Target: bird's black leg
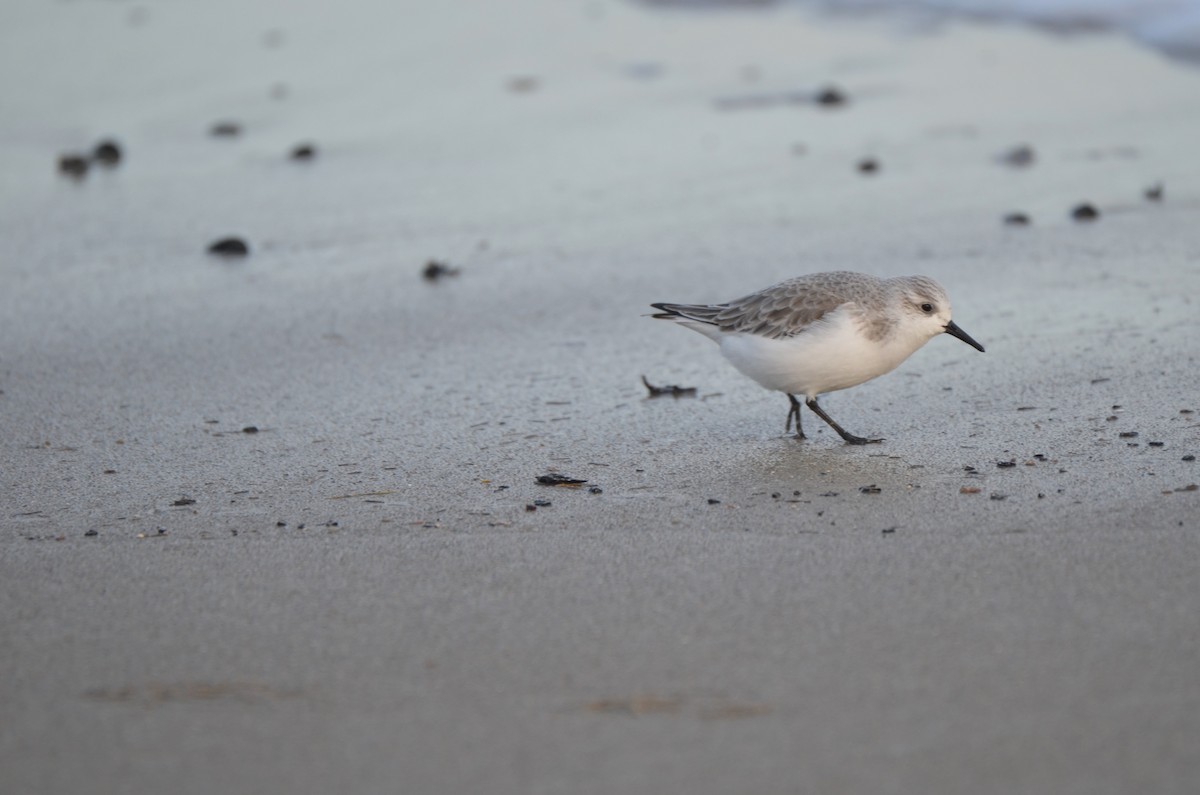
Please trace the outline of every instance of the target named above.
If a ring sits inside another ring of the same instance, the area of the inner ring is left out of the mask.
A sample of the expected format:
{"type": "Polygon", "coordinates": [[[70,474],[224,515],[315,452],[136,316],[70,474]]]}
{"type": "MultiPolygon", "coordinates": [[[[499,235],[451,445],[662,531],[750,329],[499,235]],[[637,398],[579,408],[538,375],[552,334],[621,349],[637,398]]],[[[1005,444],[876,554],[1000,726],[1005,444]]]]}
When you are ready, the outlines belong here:
{"type": "Polygon", "coordinates": [[[786,393],[791,405],[785,426],[785,433],[789,432],[794,417],[797,434],[796,438],[801,439],[806,438],[802,429],[800,411],[801,405],[794,395],[786,393]]]}
{"type": "Polygon", "coordinates": [[[856,436],[847,432],[837,423],[820,407],[815,398],[810,398],[806,400],[806,405],[837,432],[844,440],[847,444],[862,445],[882,442],[882,439],[873,439],[856,436]]]}

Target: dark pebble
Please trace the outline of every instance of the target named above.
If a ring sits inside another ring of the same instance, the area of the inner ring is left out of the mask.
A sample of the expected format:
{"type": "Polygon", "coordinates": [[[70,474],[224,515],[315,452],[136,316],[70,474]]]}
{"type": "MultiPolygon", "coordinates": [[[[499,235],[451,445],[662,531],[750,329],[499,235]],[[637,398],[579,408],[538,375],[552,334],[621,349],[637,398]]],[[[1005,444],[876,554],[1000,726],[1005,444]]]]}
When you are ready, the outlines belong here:
{"type": "Polygon", "coordinates": [[[827,107],[840,107],[848,104],[848,97],[840,90],[834,86],[827,86],[821,90],[815,95],[814,100],[816,104],[827,107]]]}
{"type": "Polygon", "coordinates": [[[1015,167],[1027,167],[1033,164],[1036,159],[1036,153],[1032,146],[1025,144],[1021,144],[1016,146],[999,156],[1000,161],[1007,165],[1015,167]]]}
{"type": "Polygon", "coordinates": [[[240,124],[230,121],[221,121],[213,124],[210,128],[210,135],[214,137],[236,137],[240,135],[242,130],[240,124]]]}
{"type": "Polygon", "coordinates": [[[122,160],[122,151],[119,145],[113,140],[106,139],[97,144],[92,151],[92,159],[103,166],[110,167],[116,166],[122,160]]]}
{"type": "Polygon", "coordinates": [[[1119,438],[1135,438],[1139,436],[1139,433],[1136,431],[1128,431],[1119,433],[1119,438]]]}
{"type": "Polygon", "coordinates": [[[219,256],[226,257],[242,257],[249,255],[249,247],[247,243],[240,238],[234,237],[228,237],[213,242],[208,248],[208,253],[219,256]]]}
{"type": "Polygon", "coordinates": [[[603,494],[603,489],[598,486],[593,486],[589,488],[589,493],[594,494],[603,494]]]}
{"type": "Polygon", "coordinates": [[[255,434],[259,432],[259,427],[251,425],[243,428],[241,432],[248,434],[255,434]]]}
{"type": "Polygon", "coordinates": [[[864,494],[877,494],[881,493],[882,489],[876,485],[873,484],[868,486],[860,487],[859,491],[864,494]]]}
{"type": "Polygon", "coordinates": [[[720,504],[721,500],[713,498],[708,498],[707,502],[709,505],[713,505],[720,504]]]}
{"type": "Polygon", "coordinates": [[[196,500],[191,498],[181,498],[176,500],[171,504],[174,506],[186,506],[195,504],[196,500]]]}
{"type": "Polygon", "coordinates": [[[71,153],[60,155],[58,162],[58,167],[60,172],[71,177],[80,178],[86,175],[89,165],[87,158],[78,154],[71,153]]]}
{"type": "Polygon", "coordinates": [[[779,492],[775,492],[770,495],[774,499],[778,499],[782,496],[779,492]]]}
{"type": "Polygon", "coordinates": [[[878,172],[880,165],[876,159],[872,158],[866,158],[858,162],[857,167],[859,172],[865,174],[873,174],[878,172]]]}
{"type": "Polygon", "coordinates": [[[1161,182],[1153,185],[1145,189],[1144,194],[1145,199],[1149,201],[1156,202],[1162,201],[1164,197],[1164,186],[1161,182]]]}
{"type": "Polygon", "coordinates": [[[897,527],[890,527],[882,529],[882,534],[893,534],[897,527]]]}
{"type": "Polygon", "coordinates": [[[550,507],[553,503],[549,500],[543,499],[536,499],[533,504],[538,507],[550,507]]]}
{"type": "Polygon", "coordinates": [[[84,534],[85,537],[93,537],[98,536],[98,531],[94,528],[86,531],[84,534]]]}
{"type": "Polygon", "coordinates": [[[526,504],[524,509],[528,512],[532,512],[537,510],[537,506],[536,506],[532,504],[526,504]]]}
{"type": "Polygon", "coordinates": [[[314,144],[308,143],[299,144],[293,148],[290,154],[291,159],[296,160],[305,161],[312,160],[316,155],[316,148],[314,144]]]}
{"type": "Polygon", "coordinates": [[[1016,466],[1015,460],[1011,460],[1009,461],[998,461],[995,465],[999,468],[1011,468],[1016,466]]]}
{"type": "Polygon", "coordinates": [[[1151,441],[1146,444],[1152,447],[1163,447],[1165,442],[1160,441],[1151,441]]]}
{"type": "Polygon", "coordinates": [[[1187,462],[1192,462],[1196,460],[1195,455],[1191,454],[1182,456],[1181,460],[1187,462]]]}
{"type": "Polygon", "coordinates": [[[460,270],[438,260],[429,260],[422,271],[422,276],[426,281],[435,282],[447,277],[451,277],[459,275],[460,270]]]}
{"type": "Polygon", "coordinates": [[[287,523],[283,521],[277,521],[276,526],[279,527],[286,527],[287,523]]]}
{"type": "Polygon", "coordinates": [[[1030,224],[1031,220],[1027,214],[1019,212],[1013,212],[1004,216],[1003,221],[1004,224],[1010,226],[1026,226],[1030,224]]]}
{"type": "Polygon", "coordinates": [[[995,501],[1002,501],[1006,500],[1008,495],[997,493],[992,493],[989,498],[990,500],[995,501]]]}
{"type": "Polygon", "coordinates": [[[1100,212],[1092,205],[1088,203],[1082,203],[1074,208],[1071,212],[1071,216],[1075,221],[1082,222],[1088,222],[1093,221],[1099,218],[1100,212]]]}

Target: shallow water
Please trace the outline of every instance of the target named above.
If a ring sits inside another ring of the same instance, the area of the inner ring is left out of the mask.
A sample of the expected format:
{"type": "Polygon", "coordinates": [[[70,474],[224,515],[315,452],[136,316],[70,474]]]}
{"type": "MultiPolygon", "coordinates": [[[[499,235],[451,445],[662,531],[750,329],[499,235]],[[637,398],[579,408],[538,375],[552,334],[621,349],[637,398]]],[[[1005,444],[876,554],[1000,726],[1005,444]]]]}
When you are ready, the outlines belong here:
{"type": "Polygon", "coordinates": [[[1000,22],[1024,23],[1061,33],[1104,31],[1119,31],[1170,56],[1200,63],[1200,0],[990,0],[640,0],[647,5],[687,7],[736,7],[747,8],[777,6],[787,3],[815,7],[827,12],[842,14],[880,13],[893,15],[904,21],[922,24],[934,24],[954,18],[969,18],[1000,22]]]}

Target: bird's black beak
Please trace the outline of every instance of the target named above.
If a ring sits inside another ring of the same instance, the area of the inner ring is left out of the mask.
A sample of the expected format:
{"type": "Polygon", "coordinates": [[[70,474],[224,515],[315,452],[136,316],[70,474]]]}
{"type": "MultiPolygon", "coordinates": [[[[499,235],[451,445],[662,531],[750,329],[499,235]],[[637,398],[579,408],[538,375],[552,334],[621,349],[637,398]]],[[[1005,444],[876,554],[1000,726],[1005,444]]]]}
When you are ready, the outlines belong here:
{"type": "Polygon", "coordinates": [[[945,332],[959,339],[975,348],[981,352],[985,352],[984,347],[976,341],[968,334],[959,327],[953,321],[949,321],[945,327],[945,332]]]}

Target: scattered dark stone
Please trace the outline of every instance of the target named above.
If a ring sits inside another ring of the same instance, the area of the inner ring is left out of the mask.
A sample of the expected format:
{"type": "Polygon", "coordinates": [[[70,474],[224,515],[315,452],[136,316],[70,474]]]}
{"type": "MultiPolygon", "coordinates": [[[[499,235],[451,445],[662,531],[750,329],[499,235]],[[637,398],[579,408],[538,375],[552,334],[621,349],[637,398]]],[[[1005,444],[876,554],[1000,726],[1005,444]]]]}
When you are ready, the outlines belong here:
{"type": "Polygon", "coordinates": [[[963,468],[964,472],[973,473],[977,472],[977,468],[971,465],[964,465],[963,468]]]}
{"type": "Polygon", "coordinates": [[[75,178],[81,178],[86,175],[89,165],[88,159],[81,155],[73,153],[60,155],[58,162],[58,167],[60,172],[68,176],[75,178]]]}
{"type": "Polygon", "coordinates": [[[1097,220],[1101,214],[1091,203],[1081,203],[1071,210],[1071,217],[1078,222],[1089,222],[1097,220]]]}
{"type": "Polygon", "coordinates": [[[229,237],[220,239],[212,243],[208,248],[208,253],[218,256],[225,257],[243,257],[249,255],[249,246],[245,241],[237,237],[229,237]]]}
{"type": "Polygon", "coordinates": [[[827,86],[819,91],[814,97],[814,102],[819,105],[826,107],[840,107],[848,104],[848,97],[841,90],[834,86],[827,86]]]}
{"type": "Polygon", "coordinates": [[[586,479],[578,479],[555,473],[538,476],[535,481],[540,485],[551,486],[562,486],[572,488],[576,488],[587,482],[586,479]]]}
{"type": "Polygon", "coordinates": [[[998,160],[1002,163],[1009,166],[1020,168],[1031,166],[1036,160],[1036,153],[1032,146],[1026,144],[1022,144],[1014,147],[998,156],[998,160]]]}
{"type": "Polygon", "coordinates": [[[1108,415],[1110,416],[1106,417],[1106,421],[1111,422],[1117,421],[1120,418],[1116,415],[1108,415]]]}
{"type": "Polygon", "coordinates": [[[1014,458],[1014,460],[1004,461],[999,461],[995,463],[998,468],[1012,468],[1016,466],[1016,462],[1014,458]]]}
{"type": "Polygon", "coordinates": [[[834,497],[838,496],[838,492],[834,491],[830,491],[821,494],[818,496],[825,497],[834,497]]]}
{"type": "Polygon", "coordinates": [[[237,537],[239,535],[239,531],[236,529],[231,529],[230,532],[233,537],[237,537]]]}
{"type": "Polygon", "coordinates": [[[185,506],[192,505],[196,503],[195,499],[185,497],[176,500],[171,504],[174,506],[185,506]]]}
{"type": "Polygon", "coordinates": [[[330,527],[338,527],[340,522],[335,521],[327,521],[321,526],[330,527]]]}
{"type": "Polygon", "coordinates": [[[122,151],[118,143],[110,139],[105,139],[96,145],[92,152],[92,159],[103,166],[110,167],[116,166],[122,160],[122,151]]]}
{"type": "Polygon", "coordinates": [[[442,262],[435,260],[429,260],[422,271],[422,275],[425,280],[431,282],[436,282],[444,278],[458,276],[461,270],[442,262]]]}
{"type": "Polygon", "coordinates": [[[860,173],[867,174],[874,174],[878,172],[880,165],[878,161],[874,158],[864,158],[857,163],[857,168],[860,173]]]}
{"type": "Polygon", "coordinates": [[[291,160],[306,161],[312,160],[316,155],[316,148],[314,144],[310,143],[297,144],[291,151],[290,156],[291,160]]]}
{"type": "Polygon", "coordinates": [[[297,530],[301,530],[305,529],[306,525],[305,523],[299,523],[296,528],[297,530]]]}
{"type": "Polygon", "coordinates": [[[1146,444],[1152,447],[1163,447],[1165,442],[1160,441],[1151,441],[1146,444]]]}
{"type": "Polygon", "coordinates": [[[720,504],[721,500],[713,498],[709,498],[708,497],[707,502],[709,505],[713,505],[720,504]]]}
{"type": "Polygon", "coordinates": [[[603,489],[598,486],[592,486],[587,490],[592,494],[603,494],[603,489]]]}
{"type": "Polygon", "coordinates": [[[1013,212],[1004,216],[1003,223],[1008,226],[1025,226],[1029,225],[1031,221],[1029,216],[1027,214],[1020,212],[1013,212]]]}
{"type": "Polygon", "coordinates": [[[1190,484],[1180,488],[1175,489],[1176,492],[1190,492],[1200,490],[1200,484],[1190,484]]]}
{"type": "Polygon", "coordinates": [[[526,504],[524,509],[528,512],[532,512],[537,510],[537,506],[536,506],[532,504],[526,504]]]}
{"type": "Polygon", "coordinates": [[[774,499],[779,499],[782,495],[778,492],[773,492],[770,496],[774,499]]]}
{"type": "Polygon", "coordinates": [[[874,484],[868,486],[860,487],[859,492],[865,494],[878,494],[882,492],[881,488],[874,484]]]}
{"type": "Polygon", "coordinates": [[[1107,377],[1100,377],[1098,378],[1091,379],[1090,383],[1093,385],[1110,381],[1111,379],[1107,377]]]}
{"type": "Polygon", "coordinates": [[[508,91],[515,93],[529,93],[538,89],[540,85],[539,79],[531,76],[521,76],[510,79],[508,83],[508,91]]]}
{"type": "Polygon", "coordinates": [[[649,397],[653,398],[665,396],[671,396],[676,398],[683,397],[695,397],[697,392],[697,387],[683,387],[675,385],[657,386],[650,384],[644,375],[641,376],[642,381],[649,393],[649,397]]]}
{"type": "Polygon", "coordinates": [[[259,432],[259,427],[251,425],[243,428],[242,432],[246,434],[255,434],[259,432]]]}
{"type": "Polygon", "coordinates": [[[277,527],[285,527],[287,526],[287,522],[281,521],[277,521],[276,526],[277,527]]]}
{"type": "Polygon", "coordinates": [[[533,504],[537,507],[550,507],[553,503],[549,500],[543,499],[535,499],[533,504]]]}
{"type": "Polygon", "coordinates": [[[116,470],[112,469],[105,469],[104,471],[103,469],[103,474],[116,474],[116,470]]]}
{"type": "Polygon", "coordinates": [[[881,533],[886,535],[887,534],[892,534],[896,531],[896,527],[890,527],[882,529],[881,533]]]}
{"type": "Polygon", "coordinates": [[[1046,495],[1043,493],[1039,492],[1037,495],[1038,500],[1039,499],[1044,499],[1046,495]]]}
{"type": "Polygon", "coordinates": [[[156,530],[157,535],[161,536],[166,535],[167,531],[166,527],[158,526],[156,530]]]}
{"type": "Polygon", "coordinates": [[[989,498],[990,500],[997,501],[1003,501],[1007,499],[1008,495],[1003,494],[999,493],[992,493],[989,498]]]}
{"type": "Polygon", "coordinates": [[[1159,182],[1145,189],[1144,196],[1147,201],[1160,202],[1164,197],[1164,187],[1163,183],[1159,182]]]}
{"type": "Polygon", "coordinates": [[[86,531],[84,534],[85,537],[93,537],[98,536],[98,531],[94,528],[86,531]]]}
{"type": "Polygon", "coordinates": [[[1189,415],[1194,413],[1194,411],[1190,409],[1181,409],[1178,413],[1185,415],[1189,415]]]}
{"type": "Polygon", "coordinates": [[[209,132],[212,137],[236,137],[240,135],[242,131],[240,123],[231,121],[220,121],[213,124],[210,128],[209,132]]]}
{"type": "Polygon", "coordinates": [[[1195,455],[1191,454],[1187,454],[1182,457],[1181,460],[1187,462],[1194,462],[1196,459],[1195,455]]]}
{"type": "Polygon", "coordinates": [[[1119,433],[1119,438],[1135,438],[1139,436],[1139,433],[1136,431],[1128,431],[1119,433]]]}
{"type": "Polygon", "coordinates": [[[1039,461],[1043,462],[1047,461],[1047,455],[1039,453],[1033,455],[1033,458],[1039,461]]]}

